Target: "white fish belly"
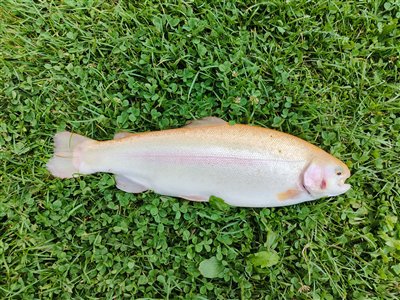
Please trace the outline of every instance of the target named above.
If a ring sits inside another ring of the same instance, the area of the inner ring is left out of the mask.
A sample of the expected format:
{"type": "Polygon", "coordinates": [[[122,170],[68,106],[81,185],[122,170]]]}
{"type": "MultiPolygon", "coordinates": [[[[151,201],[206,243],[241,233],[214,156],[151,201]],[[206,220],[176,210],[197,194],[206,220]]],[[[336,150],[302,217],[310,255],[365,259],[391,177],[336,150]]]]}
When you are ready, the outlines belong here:
{"type": "Polygon", "coordinates": [[[297,160],[289,161],[244,151],[229,152],[229,150],[219,147],[194,148],[185,146],[167,147],[146,145],[146,147],[132,147],[128,150],[116,150],[112,155],[114,164],[108,168],[114,173],[124,176],[135,182],[145,186],[159,194],[195,199],[206,201],[213,195],[221,198],[230,205],[253,207],[281,206],[310,200],[307,195],[303,195],[294,200],[279,200],[277,195],[290,189],[298,188],[301,184],[299,180],[301,172],[305,165],[305,161],[297,160]]]}
{"type": "MultiPolygon", "coordinates": [[[[236,206],[243,206],[260,207],[285,205],[284,202],[278,199],[277,195],[287,190],[297,187],[298,183],[298,178],[295,174],[286,172],[281,168],[279,168],[279,162],[240,161],[240,162],[222,159],[217,162],[199,164],[192,166],[184,164],[178,167],[171,165],[163,170],[158,169],[158,173],[154,178],[152,190],[161,194],[187,197],[188,198],[203,198],[207,199],[212,195],[216,196],[221,198],[229,204],[236,206]]],[[[296,167],[295,163],[291,163],[292,167],[296,167]]]]}

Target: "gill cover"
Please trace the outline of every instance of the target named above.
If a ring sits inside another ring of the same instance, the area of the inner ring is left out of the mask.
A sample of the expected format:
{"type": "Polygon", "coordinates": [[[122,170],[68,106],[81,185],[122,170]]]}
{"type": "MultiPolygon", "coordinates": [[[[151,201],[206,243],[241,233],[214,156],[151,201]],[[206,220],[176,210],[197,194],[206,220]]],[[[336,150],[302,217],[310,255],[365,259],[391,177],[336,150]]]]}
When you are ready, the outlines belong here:
{"type": "Polygon", "coordinates": [[[304,186],[310,194],[314,195],[319,194],[325,189],[326,189],[326,181],[324,177],[324,172],[323,168],[314,163],[311,163],[307,168],[303,176],[303,182],[304,186]]]}

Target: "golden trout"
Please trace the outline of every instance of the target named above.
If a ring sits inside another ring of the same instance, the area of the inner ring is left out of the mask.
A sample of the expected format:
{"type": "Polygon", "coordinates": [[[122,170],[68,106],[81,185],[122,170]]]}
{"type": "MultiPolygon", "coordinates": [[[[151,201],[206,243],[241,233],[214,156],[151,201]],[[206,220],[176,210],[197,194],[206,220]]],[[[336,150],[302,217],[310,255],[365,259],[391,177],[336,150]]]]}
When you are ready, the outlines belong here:
{"type": "Polygon", "coordinates": [[[271,207],[291,205],[328,196],[335,196],[346,192],[351,186],[344,181],[351,175],[348,167],[341,161],[319,148],[297,137],[271,129],[239,124],[233,125],[214,117],[210,117],[195,121],[183,128],[141,133],[118,133],[112,141],[96,141],[67,131],[55,134],[55,153],[46,166],[55,177],[66,178],[99,172],[114,173],[117,187],[126,192],[136,193],[151,190],[159,194],[173,196],[195,201],[208,201],[210,196],[217,196],[230,205],[244,207],[271,207]]]}

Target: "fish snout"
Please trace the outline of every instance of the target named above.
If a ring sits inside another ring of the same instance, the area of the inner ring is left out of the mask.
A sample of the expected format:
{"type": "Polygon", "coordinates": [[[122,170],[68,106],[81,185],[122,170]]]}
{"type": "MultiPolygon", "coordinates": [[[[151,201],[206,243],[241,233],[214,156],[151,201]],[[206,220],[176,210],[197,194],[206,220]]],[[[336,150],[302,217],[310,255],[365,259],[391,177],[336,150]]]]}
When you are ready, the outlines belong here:
{"type": "Polygon", "coordinates": [[[347,183],[345,183],[346,179],[350,176],[345,176],[347,177],[342,177],[337,180],[336,183],[333,184],[329,190],[328,195],[329,196],[337,196],[346,193],[351,187],[351,185],[347,183]]]}
{"type": "Polygon", "coordinates": [[[349,184],[343,184],[341,185],[343,193],[347,192],[351,187],[351,185],[349,184]]]}
{"type": "Polygon", "coordinates": [[[350,177],[350,173],[349,175],[341,177],[337,182],[337,184],[340,194],[347,192],[351,187],[351,185],[347,183],[346,184],[346,180],[350,177]]]}
{"type": "Polygon", "coordinates": [[[346,181],[351,175],[349,170],[347,169],[342,175],[339,179],[337,183],[339,187],[343,192],[343,193],[348,191],[351,187],[351,185],[347,183],[346,182],[346,181]]]}

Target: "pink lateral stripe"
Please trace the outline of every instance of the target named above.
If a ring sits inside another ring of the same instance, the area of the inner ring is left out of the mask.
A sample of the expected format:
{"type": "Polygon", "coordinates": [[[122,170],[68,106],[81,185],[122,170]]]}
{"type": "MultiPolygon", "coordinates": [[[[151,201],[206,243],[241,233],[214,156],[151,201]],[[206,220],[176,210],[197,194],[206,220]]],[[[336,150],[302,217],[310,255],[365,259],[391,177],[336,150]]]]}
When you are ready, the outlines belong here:
{"type": "Polygon", "coordinates": [[[249,158],[234,156],[225,156],[203,155],[176,155],[152,153],[145,153],[143,154],[139,154],[135,155],[129,154],[129,158],[139,158],[158,159],[162,161],[168,161],[191,162],[206,162],[210,163],[215,162],[234,163],[243,164],[255,163],[264,162],[274,162],[295,163],[304,162],[304,160],[293,160],[267,159],[259,158],[255,157],[249,158]]]}

